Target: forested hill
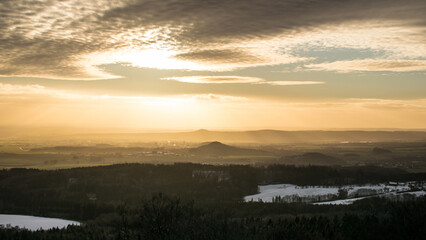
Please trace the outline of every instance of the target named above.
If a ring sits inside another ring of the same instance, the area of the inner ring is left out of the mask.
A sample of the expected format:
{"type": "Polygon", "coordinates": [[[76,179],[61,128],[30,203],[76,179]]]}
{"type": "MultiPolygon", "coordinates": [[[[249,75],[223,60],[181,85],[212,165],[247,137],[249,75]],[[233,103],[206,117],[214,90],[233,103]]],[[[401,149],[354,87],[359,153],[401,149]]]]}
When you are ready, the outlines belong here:
{"type": "Polygon", "coordinates": [[[223,156],[238,155],[242,156],[249,155],[271,155],[273,154],[267,152],[267,151],[252,149],[235,147],[220,143],[221,142],[213,141],[215,142],[208,143],[196,148],[192,148],[187,151],[192,154],[206,156],[223,156]]]}

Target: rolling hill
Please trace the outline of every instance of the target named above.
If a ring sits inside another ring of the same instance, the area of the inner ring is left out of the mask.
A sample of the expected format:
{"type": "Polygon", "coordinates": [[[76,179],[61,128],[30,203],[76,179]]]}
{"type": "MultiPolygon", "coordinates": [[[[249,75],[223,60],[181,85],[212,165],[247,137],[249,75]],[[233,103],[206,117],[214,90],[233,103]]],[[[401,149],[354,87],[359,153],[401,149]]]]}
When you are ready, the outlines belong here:
{"type": "Polygon", "coordinates": [[[201,146],[196,148],[192,148],[187,151],[191,154],[203,156],[230,156],[234,155],[236,156],[241,155],[239,156],[258,155],[271,155],[271,153],[264,151],[260,150],[243,148],[235,147],[220,143],[221,142],[214,141],[201,146]]]}

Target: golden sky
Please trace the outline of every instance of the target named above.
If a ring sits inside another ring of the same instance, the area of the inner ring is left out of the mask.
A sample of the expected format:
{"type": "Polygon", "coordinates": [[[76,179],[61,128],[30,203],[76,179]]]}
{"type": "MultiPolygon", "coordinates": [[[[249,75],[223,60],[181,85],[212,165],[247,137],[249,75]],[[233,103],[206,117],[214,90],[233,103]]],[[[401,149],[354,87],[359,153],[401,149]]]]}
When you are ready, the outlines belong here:
{"type": "Polygon", "coordinates": [[[146,129],[260,129],[265,128],[288,129],[409,128],[426,128],[426,2],[418,0],[349,0],[345,1],[269,0],[256,1],[140,0],[105,1],[101,0],[28,1],[6,0],[0,2],[0,106],[0,126],[57,126],[146,129]]]}

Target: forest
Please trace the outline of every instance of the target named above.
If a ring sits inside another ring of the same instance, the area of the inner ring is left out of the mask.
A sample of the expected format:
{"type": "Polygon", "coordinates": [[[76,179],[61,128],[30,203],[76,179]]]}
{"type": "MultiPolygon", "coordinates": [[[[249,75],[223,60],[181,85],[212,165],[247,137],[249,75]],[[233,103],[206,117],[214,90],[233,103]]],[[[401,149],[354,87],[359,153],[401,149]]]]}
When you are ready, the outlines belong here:
{"type": "Polygon", "coordinates": [[[58,229],[31,231],[14,228],[0,228],[0,239],[315,239],[422,239],[425,229],[426,198],[418,198],[413,201],[393,201],[380,198],[371,198],[358,201],[351,205],[314,205],[302,203],[277,203],[245,202],[241,199],[246,195],[256,194],[258,185],[277,183],[288,183],[300,185],[320,185],[337,186],[345,184],[379,183],[389,181],[421,181],[426,179],[426,173],[410,173],[400,169],[375,167],[339,167],[274,165],[259,167],[244,165],[215,165],[184,163],[178,163],[171,165],[137,164],[123,164],[107,166],[53,170],[25,169],[14,168],[0,171],[0,211],[4,213],[22,214],[71,219],[81,221],[84,225],[58,229]]]}

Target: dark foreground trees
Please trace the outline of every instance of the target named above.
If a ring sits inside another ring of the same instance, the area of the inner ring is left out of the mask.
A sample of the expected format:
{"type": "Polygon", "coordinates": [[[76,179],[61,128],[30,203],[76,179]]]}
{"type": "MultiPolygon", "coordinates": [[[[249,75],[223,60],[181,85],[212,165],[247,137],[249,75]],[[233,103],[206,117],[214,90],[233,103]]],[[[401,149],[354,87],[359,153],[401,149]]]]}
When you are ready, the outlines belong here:
{"type": "Polygon", "coordinates": [[[367,214],[359,214],[355,211],[331,216],[318,215],[287,217],[263,217],[253,216],[240,218],[232,215],[232,211],[218,211],[196,208],[192,202],[183,203],[176,197],[170,197],[160,194],[147,201],[143,201],[138,208],[121,206],[116,212],[115,216],[106,221],[93,221],[80,227],[73,226],[63,230],[56,229],[32,232],[25,230],[0,228],[0,239],[4,240],[13,239],[133,239],[269,239],[313,239],[317,240],[324,239],[424,239],[426,232],[426,198],[408,202],[391,202],[378,199],[370,199],[359,204],[353,208],[369,208],[376,209],[367,214]]]}
{"type": "Polygon", "coordinates": [[[0,170],[0,213],[21,214],[63,218],[82,221],[84,226],[33,232],[25,230],[0,228],[0,240],[15,239],[131,239],[286,239],[423,239],[426,234],[426,198],[408,202],[393,202],[381,199],[366,199],[347,206],[319,206],[300,203],[274,203],[242,202],[243,196],[256,193],[258,184],[289,183],[303,185],[317,184],[332,185],[394,181],[423,180],[426,175],[409,173],[396,169],[369,167],[340,168],[311,166],[305,167],[286,166],[280,165],[264,167],[241,166],[237,165],[220,166],[193,164],[158,165],[144,164],[124,164],[102,167],[82,168],[47,171],[28,169],[0,170]],[[168,194],[155,194],[161,192],[168,194]]]}

